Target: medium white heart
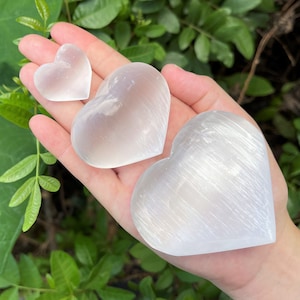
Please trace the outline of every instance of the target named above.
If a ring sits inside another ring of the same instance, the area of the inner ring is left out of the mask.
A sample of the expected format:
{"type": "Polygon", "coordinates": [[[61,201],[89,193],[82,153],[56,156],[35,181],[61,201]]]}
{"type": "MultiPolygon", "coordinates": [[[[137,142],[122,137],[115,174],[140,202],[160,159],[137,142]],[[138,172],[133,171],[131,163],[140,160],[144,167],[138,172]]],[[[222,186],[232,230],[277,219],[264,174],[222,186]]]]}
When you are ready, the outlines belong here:
{"type": "Polygon", "coordinates": [[[85,53],[80,49],[74,45],[70,44],[64,44],[59,48],[53,63],[48,63],[40,66],[34,74],[34,84],[41,95],[48,100],[57,101],[64,101],[83,100],[88,98],[90,93],[91,80],[92,76],[92,71],[90,63],[85,53]]]}
{"type": "Polygon", "coordinates": [[[168,254],[178,256],[192,255],[224,251],[261,245],[275,242],[275,225],[272,190],[267,152],[264,138],[260,131],[247,121],[239,116],[226,112],[214,111],[200,114],[187,123],[178,134],[174,141],[170,157],[159,161],[151,166],[139,179],[134,190],[131,206],[132,215],[136,228],[147,243],[155,249],[168,254]]]}
{"type": "Polygon", "coordinates": [[[140,63],[130,63],[118,69],[105,79],[98,91],[95,98],[87,103],[78,114],[75,119],[72,127],[71,136],[72,144],[76,152],[84,161],[93,166],[101,168],[114,168],[130,164],[156,156],[162,153],[164,146],[167,130],[170,107],[170,94],[168,86],[163,76],[154,68],[148,64],[140,63]]]}

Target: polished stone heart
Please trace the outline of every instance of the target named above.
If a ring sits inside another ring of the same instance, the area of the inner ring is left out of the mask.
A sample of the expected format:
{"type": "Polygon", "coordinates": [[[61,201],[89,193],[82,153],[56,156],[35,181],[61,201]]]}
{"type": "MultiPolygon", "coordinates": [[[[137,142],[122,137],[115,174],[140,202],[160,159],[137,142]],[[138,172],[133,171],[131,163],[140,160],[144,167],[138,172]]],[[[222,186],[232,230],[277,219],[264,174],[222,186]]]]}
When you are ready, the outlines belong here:
{"type": "Polygon", "coordinates": [[[271,179],[265,141],[260,131],[247,121],[239,116],[226,112],[214,111],[200,114],[187,123],[178,134],[174,141],[170,157],[159,161],[152,165],[140,178],[137,183],[133,194],[131,207],[132,215],[136,228],[147,243],[155,249],[171,255],[180,256],[217,252],[256,246],[275,242],[275,226],[271,179]]]}
{"type": "Polygon", "coordinates": [[[92,72],[89,60],[83,51],[74,45],[70,44],[63,44],[58,50],[54,62],[42,65],[38,68],[34,75],[34,82],[37,89],[44,98],[54,101],[64,101],[83,100],[89,97],[91,82],[92,72]]]}
{"type": "Polygon", "coordinates": [[[170,106],[170,94],[167,83],[162,75],[156,69],[149,65],[142,63],[130,63],[118,69],[113,73],[103,82],[98,91],[95,98],[87,103],[78,114],[75,119],[72,128],[71,135],[72,145],[79,156],[90,165],[101,168],[114,168],[130,164],[156,156],[162,153],[164,146],[167,129],[170,106]]]}

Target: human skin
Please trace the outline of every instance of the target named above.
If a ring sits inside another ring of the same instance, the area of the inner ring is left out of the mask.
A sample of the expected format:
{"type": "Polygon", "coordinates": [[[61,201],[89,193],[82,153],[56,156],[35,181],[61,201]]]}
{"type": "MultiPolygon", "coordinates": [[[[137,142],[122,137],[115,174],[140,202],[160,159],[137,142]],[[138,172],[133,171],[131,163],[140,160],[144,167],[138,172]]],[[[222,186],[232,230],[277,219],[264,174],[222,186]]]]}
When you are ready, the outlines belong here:
{"type": "MultiPolygon", "coordinates": [[[[51,35],[54,41],[35,35],[30,35],[23,38],[19,45],[20,51],[31,61],[21,69],[20,76],[22,81],[32,94],[45,108],[53,116],[53,120],[43,115],[35,115],[30,122],[31,130],[43,145],[76,177],[84,184],[122,227],[137,239],[143,242],[132,221],[130,210],[130,201],[132,192],[136,182],[141,174],[154,162],[169,155],[172,142],[175,136],[183,125],[195,115],[205,111],[216,110],[228,111],[241,116],[257,126],[253,119],[216,83],[208,77],[196,75],[185,71],[174,65],[167,65],[162,70],[162,74],[167,81],[172,95],[170,115],[166,142],[163,154],[157,157],[123,167],[112,169],[99,169],[89,166],[76,155],[70,141],[70,131],[72,122],[76,114],[84,105],[86,101],[52,102],[45,99],[39,94],[33,83],[33,74],[41,64],[52,62],[60,45],[70,43],[79,47],[87,54],[93,69],[91,92],[91,100],[102,81],[117,68],[129,62],[126,58],[86,31],[68,23],[58,23],[52,28],[51,35]]],[[[287,199],[287,187],[282,173],[277,164],[269,147],[267,146],[270,166],[276,221],[276,242],[268,245],[218,253],[180,257],[171,256],[160,253],[156,253],[178,267],[205,278],[211,281],[234,299],[300,299],[300,285],[299,281],[300,263],[300,255],[298,251],[300,247],[300,234],[298,229],[291,220],[286,209],[287,199]]]]}

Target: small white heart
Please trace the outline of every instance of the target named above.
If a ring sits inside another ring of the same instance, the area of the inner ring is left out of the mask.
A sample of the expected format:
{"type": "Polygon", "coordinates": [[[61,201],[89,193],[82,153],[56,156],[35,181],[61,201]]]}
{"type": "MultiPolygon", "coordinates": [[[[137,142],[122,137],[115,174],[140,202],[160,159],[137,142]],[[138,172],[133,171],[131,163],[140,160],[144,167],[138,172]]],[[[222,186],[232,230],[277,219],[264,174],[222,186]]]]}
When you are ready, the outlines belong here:
{"type": "Polygon", "coordinates": [[[148,64],[140,63],[130,63],[118,69],[105,79],[98,91],[95,98],[87,103],[78,114],[73,123],[71,134],[72,145],[77,153],[84,161],[93,166],[101,168],[114,168],[130,164],[156,156],[162,153],[164,146],[166,136],[170,106],[170,94],[168,86],[163,76],[154,68],[148,64]]]}
{"type": "Polygon", "coordinates": [[[174,141],[170,157],[157,162],[144,172],[138,181],[133,194],[131,208],[132,215],[136,228],[147,243],[155,249],[171,255],[180,256],[217,252],[256,246],[275,242],[275,223],[272,190],[267,152],[264,138],[260,131],[247,121],[239,116],[226,112],[214,111],[200,114],[187,123],[178,134],[174,141]]]}
{"type": "Polygon", "coordinates": [[[57,101],[64,101],[83,100],[89,97],[92,75],[92,71],[90,63],[85,53],[80,49],[74,45],[70,44],[64,44],[59,48],[53,63],[48,63],[40,66],[34,74],[34,84],[41,95],[48,100],[57,101]]]}

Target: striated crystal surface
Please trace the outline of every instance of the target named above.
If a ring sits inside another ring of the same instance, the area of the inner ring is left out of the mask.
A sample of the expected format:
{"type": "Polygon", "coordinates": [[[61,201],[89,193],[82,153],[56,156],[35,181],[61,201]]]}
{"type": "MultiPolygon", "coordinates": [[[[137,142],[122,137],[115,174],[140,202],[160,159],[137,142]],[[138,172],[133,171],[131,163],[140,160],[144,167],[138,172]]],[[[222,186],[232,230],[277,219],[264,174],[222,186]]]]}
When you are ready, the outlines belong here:
{"type": "Polygon", "coordinates": [[[167,129],[170,106],[170,94],[168,86],[161,73],[151,66],[143,63],[130,63],[118,69],[107,78],[101,85],[94,99],[88,102],[78,114],[75,119],[73,124],[71,133],[72,145],[79,156],[90,165],[101,168],[113,168],[129,164],[159,155],[163,151],[167,129]]]}
{"type": "Polygon", "coordinates": [[[85,53],[80,49],[74,45],[70,44],[63,44],[58,50],[54,62],[42,65],[38,68],[34,75],[34,82],[37,89],[44,98],[54,101],[69,101],[86,99],[89,97],[92,73],[90,63],[85,53]]]}
{"type": "Polygon", "coordinates": [[[262,133],[246,120],[232,113],[217,111],[203,113],[195,117],[185,125],[175,138],[170,157],[157,162],[144,172],[138,181],[133,194],[131,206],[132,215],[136,228],[148,244],[155,249],[165,253],[177,256],[182,256],[217,252],[256,246],[275,242],[275,226],[273,200],[269,166],[265,142],[262,133]]]}

